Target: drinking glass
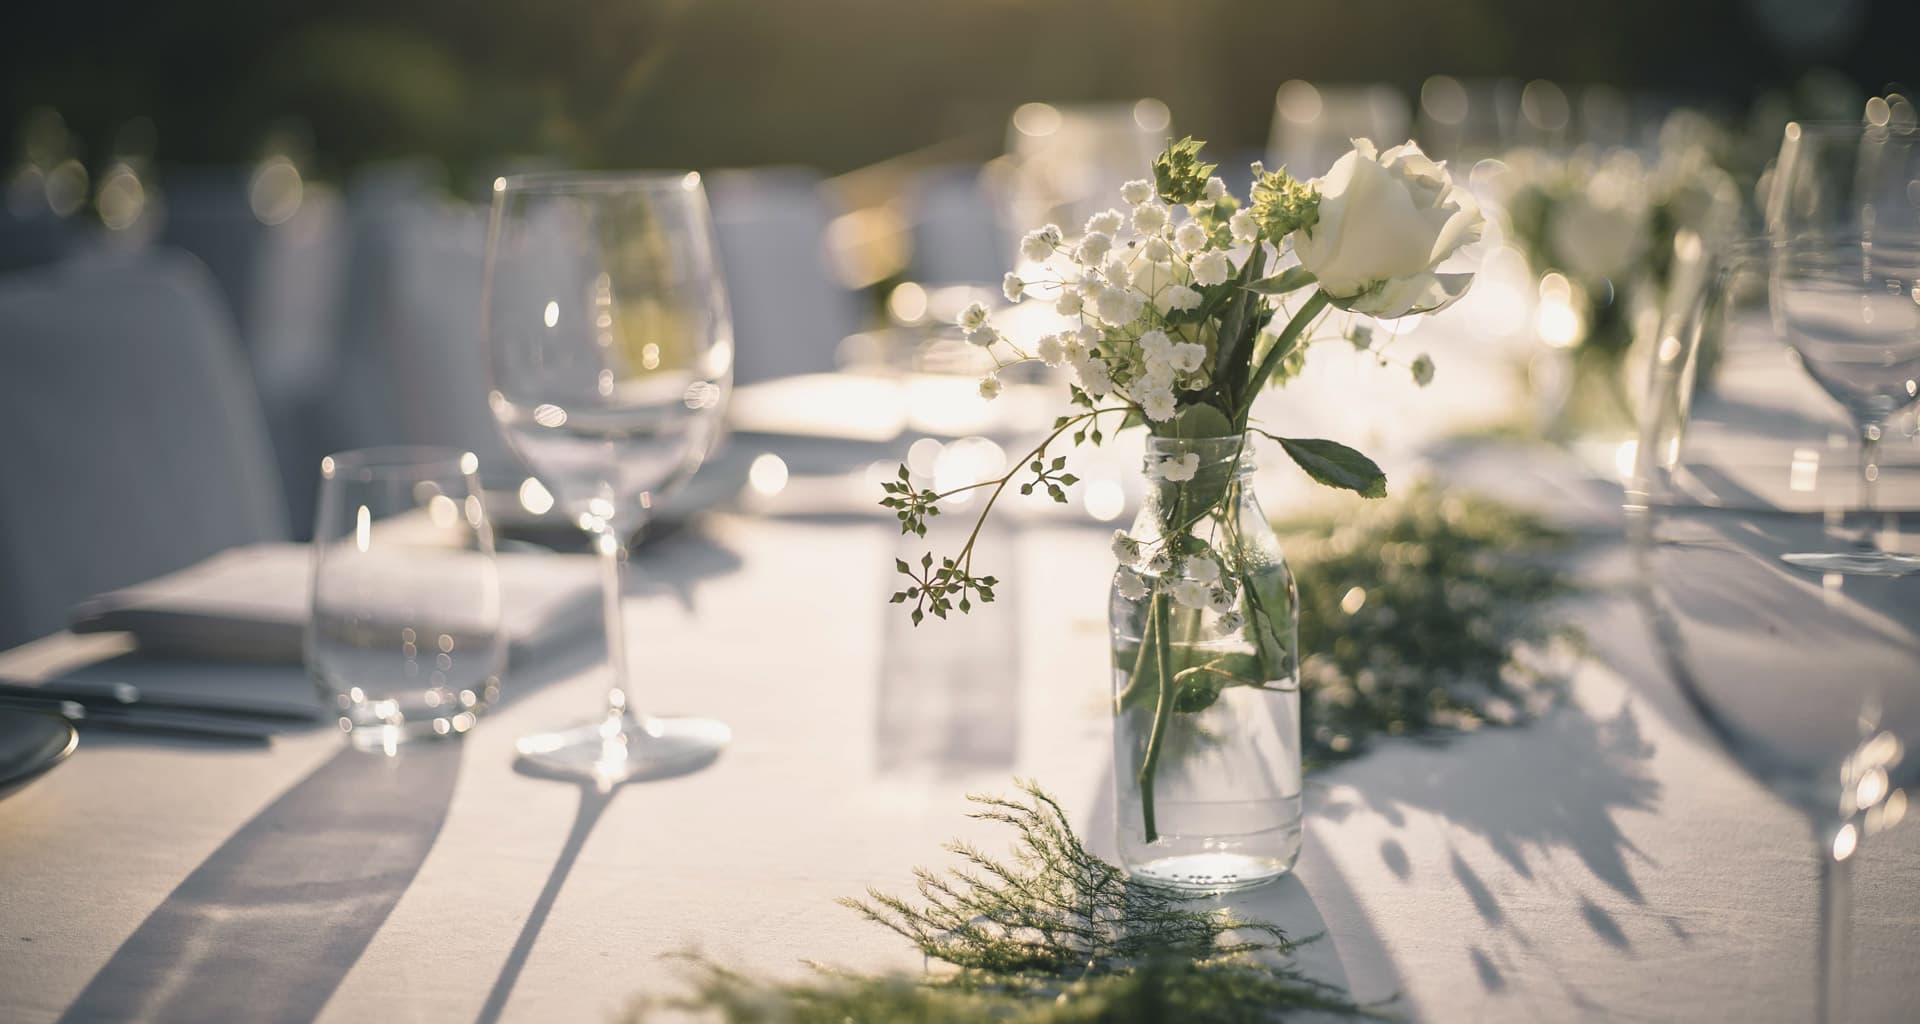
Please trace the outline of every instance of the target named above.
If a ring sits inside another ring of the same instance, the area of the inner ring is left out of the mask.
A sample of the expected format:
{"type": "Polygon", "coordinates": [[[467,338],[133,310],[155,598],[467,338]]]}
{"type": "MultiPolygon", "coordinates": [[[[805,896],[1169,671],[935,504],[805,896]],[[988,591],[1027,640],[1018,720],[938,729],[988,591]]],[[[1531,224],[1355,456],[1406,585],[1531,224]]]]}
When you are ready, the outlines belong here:
{"type": "Polygon", "coordinates": [[[1920,556],[1886,550],[1876,544],[1875,488],[1880,473],[1878,451],[1886,420],[1920,396],[1920,133],[1909,126],[1851,123],[1791,123],[1786,127],[1768,201],[1768,229],[1773,248],[1770,291],[1776,333],[1797,352],[1807,373],[1847,410],[1861,438],[1861,510],[1867,521],[1852,550],[1783,552],[1785,562],[1818,572],[1897,576],[1920,571],[1920,556]]]}
{"type": "MultiPolygon", "coordinates": [[[[1693,395],[1699,354],[1715,323],[1733,320],[1712,306],[1732,299],[1739,267],[1730,265],[1691,316],[1666,333],[1650,382],[1637,471],[1628,489],[1629,532],[1641,583],[1638,594],[1662,659],[1681,695],[1744,770],[1796,807],[1809,821],[1822,885],[1815,998],[1817,1020],[1845,1019],[1851,860],[1869,835],[1900,821],[1920,766],[1910,749],[1920,741],[1920,578],[1887,573],[1807,572],[1805,563],[1785,556],[1812,548],[1825,533],[1830,495],[1819,494],[1818,449],[1786,447],[1753,434],[1750,395],[1693,395]]],[[[1920,532],[1920,513],[1888,511],[1888,533],[1912,542],[1920,532]]],[[[1920,480],[1892,479],[1909,496],[1920,480]]]]}
{"type": "Polygon", "coordinates": [[[565,514],[590,535],[603,567],[603,606],[611,683],[604,708],[588,721],[518,741],[522,763],[545,774],[596,781],[600,786],[688,771],[712,760],[731,737],[726,725],[708,718],[647,715],[630,675],[620,605],[627,542],[662,500],[694,474],[718,438],[733,368],[732,331],[704,188],[697,173],[674,172],[615,175],[537,174],[496,179],[488,238],[484,292],[484,330],[492,374],[491,408],[509,444],[529,464],[565,514]]]}
{"type": "Polygon", "coordinates": [[[340,453],[323,458],[312,553],[311,612],[305,638],[306,663],[312,676],[355,745],[393,751],[398,744],[419,737],[458,736],[471,729],[496,698],[505,656],[492,531],[483,507],[475,455],[453,449],[400,446],[340,453]]]}

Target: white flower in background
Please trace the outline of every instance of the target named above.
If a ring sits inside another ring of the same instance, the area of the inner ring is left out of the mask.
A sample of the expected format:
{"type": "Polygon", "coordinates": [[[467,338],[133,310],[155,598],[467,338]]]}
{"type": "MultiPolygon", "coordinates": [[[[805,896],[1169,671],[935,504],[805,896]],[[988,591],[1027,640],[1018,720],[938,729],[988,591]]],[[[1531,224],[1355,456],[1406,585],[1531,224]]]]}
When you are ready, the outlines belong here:
{"type": "Polygon", "coordinates": [[[1443,309],[1464,294],[1472,275],[1438,275],[1433,270],[1461,247],[1479,238],[1484,224],[1478,205],[1467,191],[1455,187],[1442,164],[1428,159],[1412,141],[1380,153],[1369,140],[1355,139],[1354,148],[1311,186],[1318,196],[1317,220],[1288,236],[1303,265],[1318,278],[1319,286],[1343,308],[1387,318],[1443,309]]]}
{"type": "Polygon", "coordinates": [[[1009,302],[1019,302],[1025,296],[1025,284],[1020,277],[1013,273],[1007,273],[1003,279],[1003,293],[1009,302]]]}
{"type": "Polygon", "coordinates": [[[1112,379],[1106,364],[1100,359],[1089,356],[1073,364],[1080,387],[1090,395],[1096,398],[1106,396],[1112,389],[1112,379]]]}
{"type": "Polygon", "coordinates": [[[1190,580],[1179,580],[1172,584],[1171,591],[1177,603],[1186,608],[1198,610],[1207,608],[1207,588],[1205,584],[1190,580]]]}
{"type": "Polygon", "coordinates": [[[978,385],[978,390],[981,397],[990,401],[998,397],[1003,389],[1003,384],[996,374],[989,374],[981,379],[978,385]]]}
{"type": "Polygon", "coordinates": [[[1148,591],[1144,581],[1138,573],[1130,569],[1122,568],[1118,573],[1116,582],[1118,591],[1122,597],[1128,600],[1138,600],[1145,597],[1148,591]]]}
{"type": "Polygon", "coordinates": [[[1085,265],[1098,265],[1111,251],[1113,240],[1111,234],[1103,232],[1089,232],[1081,241],[1076,251],[1076,260],[1085,265]]]}
{"type": "Polygon", "coordinates": [[[1156,264],[1162,264],[1170,262],[1173,254],[1172,249],[1166,240],[1157,236],[1147,238],[1142,244],[1140,250],[1140,255],[1145,262],[1156,264]]]}
{"type": "Polygon", "coordinates": [[[1414,382],[1421,387],[1426,387],[1434,379],[1435,365],[1429,355],[1422,353],[1413,362],[1410,367],[1414,382]]]}
{"type": "MultiPolygon", "coordinates": [[[[1171,419],[1177,411],[1177,404],[1174,392],[1168,387],[1150,387],[1141,400],[1141,406],[1146,417],[1154,422],[1164,422],[1171,419]]],[[[1177,478],[1168,475],[1167,479],[1173,480],[1177,478]]]]}
{"type": "Polygon", "coordinates": [[[1170,456],[1157,463],[1149,475],[1157,479],[1173,482],[1184,482],[1192,480],[1197,473],[1199,458],[1195,452],[1175,457],[1170,456]]]}
{"type": "Polygon", "coordinates": [[[1208,597],[1208,603],[1211,610],[1219,614],[1227,614],[1235,610],[1237,602],[1236,596],[1224,585],[1216,584],[1209,588],[1208,597]]]}
{"type": "Polygon", "coordinates": [[[1054,224],[1048,224],[1043,227],[1030,232],[1023,237],[1021,244],[1022,256],[1033,262],[1044,262],[1052,256],[1062,240],[1061,229],[1054,224]]]}
{"type": "Polygon", "coordinates": [[[1232,238],[1238,243],[1251,245],[1259,238],[1259,224],[1251,210],[1242,208],[1229,218],[1229,228],[1232,238]]]}
{"type": "Polygon", "coordinates": [[[1196,255],[1189,264],[1195,283],[1205,287],[1215,286],[1225,282],[1230,275],[1231,268],[1227,253],[1220,250],[1211,250],[1196,255]]]}
{"type": "Polygon", "coordinates": [[[1163,547],[1148,558],[1144,567],[1147,571],[1159,575],[1164,574],[1171,570],[1172,558],[1170,553],[1163,547]]]}
{"type": "Polygon", "coordinates": [[[1101,268],[1101,274],[1110,283],[1117,286],[1123,285],[1127,282],[1129,275],[1127,263],[1120,256],[1116,255],[1108,258],[1101,268]]]}
{"type": "Polygon", "coordinates": [[[1189,374],[1199,370],[1205,359],[1206,353],[1205,346],[1197,343],[1180,343],[1172,348],[1168,360],[1173,369],[1184,374],[1189,374]]]}
{"type": "Polygon", "coordinates": [[[1176,284],[1169,287],[1157,297],[1164,310],[1189,311],[1199,307],[1203,297],[1196,291],[1183,285],[1176,284]]]}
{"type": "Polygon", "coordinates": [[[1173,343],[1164,331],[1156,328],[1142,333],[1137,343],[1143,356],[1148,359],[1166,360],[1170,358],[1173,348],[1173,343]]]}
{"type": "Polygon", "coordinates": [[[1086,359],[1099,339],[1099,331],[1089,327],[1084,327],[1076,331],[1065,333],[1060,336],[1065,357],[1069,363],[1077,363],[1086,359]]]}
{"type": "Polygon", "coordinates": [[[1118,210],[1109,209],[1090,216],[1084,228],[1083,235],[1104,234],[1110,238],[1119,232],[1125,221],[1124,215],[1118,210]]]}
{"type": "Polygon", "coordinates": [[[1603,278],[1614,279],[1631,271],[1648,245],[1649,211],[1637,161],[1610,163],[1591,176],[1586,188],[1553,205],[1547,217],[1547,243],[1558,265],[1581,281],[1591,283],[1603,278]]]}
{"type": "Polygon", "coordinates": [[[959,326],[964,330],[971,331],[979,329],[987,323],[989,313],[987,309],[981,302],[973,302],[962,310],[957,321],[959,326]]]}
{"type": "Polygon", "coordinates": [[[1084,304],[1084,297],[1077,287],[1063,287],[1055,303],[1055,310],[1059,315],[1069,317],[1078,316],[1082,311],[1084,304]]]}
{"type": "Polygon", "coordinates": [[[1123,530],[1115,530],[1112,539],[1112,549],[1117,560],[1124,565],[1133,565],[1140,560],[1142,553],[1142,547],[1139,541],[1133,538],[1123,530]]]}
{"type": "Polygon", "coordinates": [[[1051,367],[1059,367],[1065,365],[1067,357],[1065,344],[1059,334],[1049,334],[1041,337],[1036,344],[1036,353],[1045,364],[1051,367]]]}
{"type": "Polygon", "coordinates": [[[989,347],[1001,338],[997,331],[989,326],[982,326],[975,329],[964,332],[965,340],[971,344],[983,348],[989,347]]]}
{"type": "Polygon", "coordinates": [[[1122,199],[1130,205],[1138,206],[1151,200],[1155,194],[1154,184],[1150,181],[1142,179],[1136,179],[1123,184],[1120,191],[1122,199]]]}
{"type": "Polygon", "coordinates": [[[1207,178],[1204,188],[1204,197],[1210,201],[1217,201],[1227,195],[1227,187],[1223,179],[1217,176],[1207,178]]]}
{"type": "Polygon", "coordinates": [[[1224,636],[1230,636],[1238,633],[1245,625],[1244,617],[1236,610],[1230,610],[1219,615],[1216,625],[1219,635],[1224,636]]]}
{"type": "Polygon", "coordinates": [[[1144,302],[1142,297],[1121,286],[1110,285],[1101,287],[1094,297],[1094,313],[1101,321],[1116,327],[1128,324],[1139,318],[1144,310],[1144,302]]]}
{"type": "Polygon", "coordinates": [[[1174,231],[1174,244],[1184,253],[1190,253],[1204,248],[1208,243],[1207,231],[1195,221],[1185,221],[1174,231]]]}
{"type": "Polygon", "coordinates": [[[1169,221],[1169,214],[1166,206],[1156,201],[1148,201],[1135,206],[1132,216],[1132,226],[1143,235],[1155,235],[1165,229],[1169,221]]]}
{"type": "Polygon", "coordinates": [[[1217,562],[1210,558],[1197,556],[1189,559],[1186,568],[1187,576],[1196,581],[1206,584],[1212,584],[1218,581],[1220,577],[1220,568],[1217,562]]]}

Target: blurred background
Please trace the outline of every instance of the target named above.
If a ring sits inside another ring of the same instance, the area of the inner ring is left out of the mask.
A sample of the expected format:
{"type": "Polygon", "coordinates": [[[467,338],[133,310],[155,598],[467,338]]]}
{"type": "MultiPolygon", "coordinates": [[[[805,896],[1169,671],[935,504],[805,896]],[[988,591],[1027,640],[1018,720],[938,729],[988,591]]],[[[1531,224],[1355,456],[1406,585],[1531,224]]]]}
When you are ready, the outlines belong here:
{"type": "MultiPolygon", "coordinates": [[[[380,443],[452,444],[478,452],[487,484],[536,521],[553,503],[498,438],[479,337],[487,196],[497,175],[546,168],[694,168],[704,172],[735,321],[735,437],[823,437],[839,445],[832,460],[756,442],[734,446],[737,467],[701,473],[732,492],[794,495],[812,470],[831,478],[841,504],[871,505],[862,472],[915,446],[929,474],[954,439],[1013,436],[1054,416],[1056,395],[1025,379],[985,414],[972,388],[981,367],[948,327],[968,301],[996,301],[1020,232],[1051,219],[1073,232],[1173,136],[1204,137],[1230,186],[1243,193],[1254,158],[1314,176],[1358,138],[1419,140],[1494,210],[1478,284],[1451,327],[1501,363],[1472,386],[1427,393],[1459,415],[1532,403],[1524,433],[1617,443],[1632,410],[1607,407],[1624,356],[1671,297],[1676,239],[1717,244],[1756,230],[1756,202],[1789,117],[1911,122],[1920,6],[1904,0],[1638,0],[1573,6],[1525,0],[1258,2],[1254,0],[983,0],[932,5],[883,0],[622,0],[342,2],[199,0],[161,4],[33,5],[10,13],[0,56],[0,480],[0,648],[60,627],[77,600],[192,564],[233,544],[309,537],[321,455],[380,443]]],[[[1393,449],[1394,426],[1307,393],[1293,406],[1318,429],[1393,449]]],[[[1117,482],[1089,486],[1081,516],[1112,522],[1125,507],[1117,482]]],[[[1434,432],[1405,430],[1408,449],[1434,432]]]]}

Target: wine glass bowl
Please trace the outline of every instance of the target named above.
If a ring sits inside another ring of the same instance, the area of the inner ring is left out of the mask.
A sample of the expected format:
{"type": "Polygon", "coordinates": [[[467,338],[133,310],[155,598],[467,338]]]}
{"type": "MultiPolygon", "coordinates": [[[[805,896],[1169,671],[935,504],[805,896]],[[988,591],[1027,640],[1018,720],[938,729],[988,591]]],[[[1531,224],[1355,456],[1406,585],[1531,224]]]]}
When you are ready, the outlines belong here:
{"type": "Polygon", "coordinates": [[[1767,222],[1772,251],[1769,289],[1775,332],[1794,349],[1808,375],[1846,409],[1861,440],[1861,509],[1867,525],[1851,550],[1782,552],[1782,560],[1810,571],[1899,576],[1920,571],[1920,556],[1881,548],[1875,541],[1877,458],[1886,421],[1920,396],[1920,131],[1896,125],[1791,123],[1786,127],[1768,198],[1767,222]]]}
{"type": "Polygon", "coordinates": [[[682,772],[710,761],[729,739],[726,726],[708,719],[642,715],[629,673],[620,603],[627,540],[700,466],[720,436],[733,363],[732,330],[705,193],[697,173],[667,172],[616,175],[540,174],[497,179],[488,234],[484,328],[492,377],[489,404],[510,446],[527,462],[567,516],[591,534],[603,567],[603,607],[612,680],[605,711],[583,724],[520,740],[519,753],[525,766],[547,774],[610,783],[682,772]]]}

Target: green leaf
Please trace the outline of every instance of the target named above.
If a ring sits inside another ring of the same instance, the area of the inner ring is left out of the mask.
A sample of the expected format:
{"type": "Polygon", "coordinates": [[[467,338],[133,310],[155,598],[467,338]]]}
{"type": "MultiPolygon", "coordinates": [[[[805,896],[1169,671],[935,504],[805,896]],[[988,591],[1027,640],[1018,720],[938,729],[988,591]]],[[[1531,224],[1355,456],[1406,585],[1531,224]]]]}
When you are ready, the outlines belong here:
{"type": "Polygon", "coordinates": [[[1210,404],[1200,403],[1183,408],[1173,421],[1173,437],[1185,439],[1218,438],[1235,436],[1236,432],[1225,414],[1210,404]]]}
{"type": "Polygon", "coordinates": [[[1316,282],[1316,277],[1302,265],[1296,265],[1278,274],[1252,283],[1246,286],[1247,290],[1266,295],[1277,295],[1286,294],[1316,282]]]}
{"type": "MultiPolygon", "coordinates": [[[[1221,383],[1224,398],[1231,404],[1241,399],[1234,382],[1241,379],[1237,371],[1250,363],[1256,330],[1247,330],[1256,301],[1244,289],[1245,284],[1261,273],[1265,258],[1265,248],[1256,245],[1242,266],[1232,288],[1228,307],[1224,310],[1218,336],[1218,349],[1214,378],[1221,383]]],[[[1242,381],[1242,387],[1251,383],[1242,381]]]]}
{"type": "Polygon", "coordinates": [[[1355,450],[1331,440],[1276,438],[1290,457],[1315,481],[1327,486],[1350,490],[1369,498],[1383,498],[1386,494],[1386,476],[1372,460],[1355,450]]]}

